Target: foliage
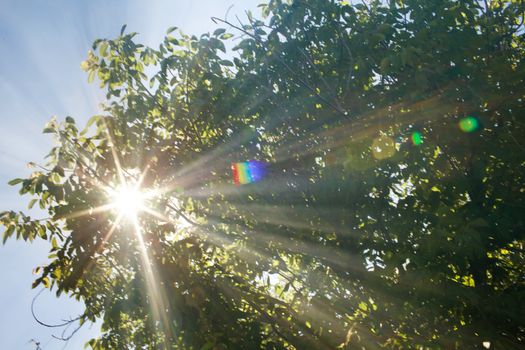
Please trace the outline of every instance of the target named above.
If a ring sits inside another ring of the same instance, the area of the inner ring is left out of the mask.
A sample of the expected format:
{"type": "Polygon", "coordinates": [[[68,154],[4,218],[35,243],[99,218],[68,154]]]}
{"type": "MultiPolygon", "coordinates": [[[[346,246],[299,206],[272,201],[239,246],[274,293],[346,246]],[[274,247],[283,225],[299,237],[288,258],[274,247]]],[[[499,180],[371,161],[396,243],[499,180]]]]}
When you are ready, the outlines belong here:
{"type": "Polygon", "coordinates": [[[103,335],[89,342],[93,349],[276,349],[473,348],[488,342],[497,349],[519,348],[525,344],[524,223],[525,193],[524,120],[525,111],[523,1],[371,1],[353,5],[346,2],[304,0],[287,3],[276,0],[262,6],[264,20],[249,15],[245,26],[214,19],[228,27],[197,38],[170,30],[158,49],[141,46],[124,29],[116,40],[97,40],[82,68],[108,92],[105,113],[93,117],[81,132],[70,117],[60,124],[53,120],[43,130],[54,135],[58,145],[49,153],[47,168],[34,172],[30,178],[11,181],[50,214],[50,220],[35,220],[22,213],[3,212],[4,241],[13,235],[30,241],[37,237],[51,241],[50,260],[34,284],[72,295],[86,304],[80,322],[103,320],[103,335]],[[129,220],[119,220],[116,210],[98,210],[110,201],[106,189],[120,184],[118,165],[129,182],[145,173],[141,187],[159,191],[147,204],[161,215],[139,214],[140,234],[129,220]],[[269,173],[261,182],[234,187],[229,164],[252,159],[269,162],[269,173]],[[224,55],[234,33],[239,36],[233,60],[224,55]],[[464,133],[458,124],[466,118],[471,122],[464,133]]]}

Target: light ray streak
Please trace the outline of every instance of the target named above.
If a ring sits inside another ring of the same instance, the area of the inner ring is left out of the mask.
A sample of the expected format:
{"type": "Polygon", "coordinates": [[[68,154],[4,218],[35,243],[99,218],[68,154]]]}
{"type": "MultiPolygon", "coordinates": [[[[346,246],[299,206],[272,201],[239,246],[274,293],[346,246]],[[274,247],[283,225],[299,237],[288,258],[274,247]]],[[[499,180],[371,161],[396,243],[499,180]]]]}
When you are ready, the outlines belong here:
{"type": "MultiPolygon", "coordinates": [[[[334,315],[337,314],[344,315],[352,313],[352,309],[349,309],[343,305],[335,306],[327,302],[316,300],[315,304],[311,303],[295,305],[303,311],[293,313],[294,319],[294,323],[303,333],[307,333],[311,330],[304,326],[305,322],[312,319],[319,323],[323,321],[332,325],[333,329],[341,335],[342,340],[349,329],[334,315]],[[331,315],[329,311],[334,311],[331,315]]],[[[343,280],[338,281],[343,284],[349,284],[343,288],[346,290],[352,290],[352,297],[359,299],[356,293],[361,293],[361,300],[367,300],[368,296],[364,292],[360,291],[357,281],[353,281],[357,284],[351,285],[349,281],[343,280]]],[[[234,290],[231,285],[219,281],[216,285],[220,288],[228,295],[237,299],[244,290],[234,290]]],[[[266,297],[274,298],[292,307],[293,305],[277,297],[272,297],[265,294],[266,297]]],[[[305,285],[309,285],[304,278],[297,281],[299,283],[305,285]]],[[[320,272],[315,272],[314,275],[318,275],[321,280],[325,276],[320,272]]],[[[370,336],[369,332],[363,332],[358,335],[362,338],[365,335],[370,336]]],[[[330,334],[331,338],[337,334],[330,334]]],[[[253,307],[257,307],[257,305],[250,304],[253,307]]],[[[262,309],[257,310],[264,313],[262,309]]],[[[317,342],[319,340],[309,339],[317,342]]],[[[299,291],[295,294],[301,294],[299,291]]]]}
{"type": "Polygon", "coordinates": [[[171,317],[171,311],[165,293],[156,277],[156,270],[149,256],[148,249],[144,241],[142,231],[137,217],[135,216],[132,221],[135,235],[138,242],[138,246],[142,264],[144,275],[146,282],[146,287],[150,295],[151,307],[154,319],[160,321],[166,336],[164,340],[165,342],[166,350],[170,347],[169,341],[174,338],[172,326],[170,321],[171,317]]]}
{"type": "MultiPolygon", "coordinates": [[[[266,205],[259,205],[248,203],[242,203],[242,205],[237,206],[238,214],[246,217],[250,214],[256,213],[257,217],[261,218],[264,223],[298,229],[306,229],[313,230],[325,233],[335,233],[347,236],[355,236],[359,234],[352,230],[346,230],[339,226],[329,223],[326,217],[331,217],[330,220],[334,222],[334,213],[339,209],[338,216],[342,218],[346,214],[344,208],[337,208],[297,207],[293,208],[283,205],[270,206],[266,205]],[[312,222],[303,219],[306,218],[316,219],[318,222],[312,222]]],[[[224,215],[228,214],[228,210],[221,210],[220,213],[224,215]]]]}
{"type": "MultiPolygon", "coordinates": [[[[287,148],[282,148],[276,153],[278,162],[283,162],[289,159],[297,153],[301,156],[305,156],[311,154],[316,154],[330,148],[339,148],[348,145],[349,140],[355,141],[360,140],[375,134],[380,130],[386,130],[401,123],[405,125],[422,121],[429,121],[434,122],[453,112],[450,107],[450,104],[442,100],[443,90],[423,100],[415,102],[410,104],[400,103],[367,113],[344,122],[342,125],[326,129],[319,129],[319,135],[326,139],[329,135],[333,140],[324,142],[314,147],[304,147],[304,141],[296,141],[288,145],[287,148]],[[386,118],[390,115],[395,116],[394,118],[386,118]]],[[[491,105],[500,105],[510,98],[507,96],[495,96],[490,102],[491,105]]],[[[444,90],[453,90],[457,87],[455,82],[451,82],[444,90]]],[[[463,107],[467,110],[478,110],[480,106],[472,105],[463,107]]]]}
{"type": "MultiPolygon", "coordinates": [[[[370,295],[363,292],[361,284],[375,294],[380,295],[383,300],[387,300],[393,304],[392,308],[396,305],[403,305],[405,298],[388,293],[390,289],[383,279],[371,274],[363,268],[362,260],[360,256],[356,257],[346,263],[327,258],[331,256],[335,253],[332,248],[320,246],[321,245],[302,242],[296,249],[290,249],[290,241],[268,234],[262,234],[258,231],[256,232],[249,232],[250,237],[256,237],[256,247],[262,242],[265,247],[269,241],[275,242],[276,241],[282,242],[286,250],[306,256],[320,258],[321,261],[330,261],[332,267],[336,262],[343,271],[354,271],[350,275],[353,279],[341,278],[339,281],[344,289],[352,292],[352,298],[363,301],[367,301],[370,295]],[[318,251],[322,250],[322,254],[313,254],[312,251],[318,251]],[[362,295],[360,300],[357,294],[362,295]]],[[[309,304],[308,309],[308,315],[304,314],[296,314],[296,321],[305,321],[309,319],[324,320],[332,323],[333,327],[339,327],[339,332],[346,333],[347,329],[342,328],[339,326],[340,320],[331,316],[326,310],[332,310],[342,315],[352,312],[343,306],[335,306],[328,303],[316,305],[309,304]]],[[[259,251],[246,247],[241,248],[247,254],[236,254],[241,258],[246,258],[250,261],[255,262],[257,256],[262,257],[266,255],[255,254],[259,251]]],[[[368,344],[373,344],[370,337],[374,335],[366,331],[366,328],[362,328],[358,335],[368,344]]],[[[430,296],[437,297],[442,295],[430,286],[423,289],[430,296]]],[[[413,288],[412,284],[401,281],[399,286],[406,292],[413,288]]],[[[232,291],[232,287],[218,282],[217,286],[222,287],[225,292],[228,290],[232,291]]],[[[322,280],[323,276],[320,272],[313,272],[322,280]]],[[[299,281],[306,285],[312,286],[303,279],[299,281]]],[[[357,320],[354,327],[361,328],[357,320]]],[[[420,312],[424,313],[427,311],[423,310],[420,312]]],[[[221,244],[220,248],[225,247],[221,244]]],[[[344,255],[348,257],[349,253],[344,255]]],[[[342,256],[338,256],[344,260],[342,256]]]]}
{"type": "MultiPolygon", "coordinates": [[[[167,349],[169,346],[169,339],[173,339],[173,334],[169,316],[170,312],[167,308],[167,299],[160,287],[160,283],[156,280],[154,269],[143,238],[140,225],[138,221],[137,213],[133,213],[132,217],[130,217],[137,240],[146,283],[146,287],[149,292],[153,316],[156,321],[160,321],[166,336],[165,340],[167,349]]],[[[126,213],[123,210],[119,210],[118,214],[109,231],[97,245],[95,249],[98,254],[103,249],[104,245],[111,237],[121,222],[126,213]]],[[[96,212],[106,212],[117,207],[116,203],[109,203],[97,208],[83,211],[76,213],[73,217],[85,215],[91,215],[96,212]]],[[[128,183],[124,175],[114,147],[111,143],[112,151],[116,169],[122,186],[127,186],[128,183]]],[[[140,174],[139,178],[133,185],[134,190],[139,191],[149,167],[147,166],[145,170],[140,174]]],[[[156,212],[139,203],[137,207],[137,211],[144,211],[150,214],[154,214],[156,212]]],[[[119,191],[105,186],[103,188],[109,196],[114,196],[119,191]]],[[[85,267],[84,272],[90,270],[95,262],[93,258],[85,267]]]]}
{"type": "MultiPolygon", "coordinates": [[[[279,237],[266,233],[252,231],[247,234],[255,237],[256,245],[267,246],[270,241],[279,243],[286,249],[298,254],[315,257],[335,265],[339,264],[341,268],[351,269],[350,265],[357,264],[362,264],[362,260],[357,257],[348,258],[348,256],[343,256],[332,248],[306,242],[291,242],[285,237],[279,237]]],[[[140,254],[147,286],[152,302],[152,310],[156,320],[160,320],[167,334],[171,334],[171,326],[166,308],[166,299],[162,292],[160,285],[155,277],[154,267],[148,253],[148,249],[143,239],[140,225],[136,216],[132,220],[139,245],[140,254]]],[[[209,164],[198,172],[192,170],[200,162],[210,157],[205,157],[199,159],[193,164],[182,169],[178,180],[185,183],[194,184],[202,183],[200,174],[204,175],[211,169],[209,164]]],[[[347,144],[348,139],[344,140],[348,135],[348,129],[352,125],[346,125],[333,134],[335,141],[323,143],[316,148],[321,149],[325,147],[335,147],[347,144]]],[[[127,184],[113,141],[111,139],[110,146],[121,184],[127,184]]],[[[226,243],[232,244],[237,241],[208,232],[208,240],[222,246],[226,243]]],[[[180,220],[173,220],[143,205],[141,210],[160,219],[167,220],[175,224],[180,224],[180,220]]],[[[354,137],[367,137],[377,130],[376,126],[368,126],[355,132],[354,137]]],[[[289,151],[294,151],[301,149],[302,143],[292,143],[282,148],[289,151]]],[[[134,188],[139,189],[148,170],[147,166],[135,184],[134,188]]],[[[244,254],[239,252],[238,256],[251,257],[258,249],[243,249],[244,254]]],[[[114,223],[104,241],[109,238],[121,220],[120,216],[114,223]]],[[[218,151],[231,149],[232,145],[228,144],[218,148],[218,151]]],[[[288,226],[299,228],[309,228],[294,222],[288,226]]],[[[281,225],[285,223],[283,219],[276,218],[274,224],[281,225]]],[[[215,157],[214,165],[221,164],[220,157],[215,157]]],[[[268,217],[272,217],[272,210],[266,209],[268,217]]],[[[285,161],[290,157],[278,157],[279,161],[285,161]]],[[[308,151],[300,154],[309,154],[314,151],[308,151]]],[[[368,118],[373,121],[379,114],[374,117],[368,118]]],[[[226,160],[223,164],[229,164],[230,160],[226,160]]],[[[112,138],[108,129],[108,138],[112,138]]],[[[356,267],[357,272],[363,270],[356,267]]],[[[160,193],[168,190],[164,189],[160,193]]]]}
{"type": "Polygon", "coordinates": [[[136,182],[135,189],[137,190],[141,188],[148,171],[149,171],[150,166],[152,161],[152,158],[150,158],[150,159],[146,165],[143,170],[140,174],[138,179],[136,182]]]}
{"type": "MultiPolygon", "coordinates": [[[[253,132],[248,126],[243,130],[230,139],[228,143],[223,143],[203,155],[191,163],[174,173],[175,178],[183,177],[185,175],[191,178],[196,173],[203,172],[203,169],[207,169],[207,165],[216,162],[220,163],[223,161],[227,164],[232,162],[225,155],[250,140],[253,132]]],[[[263,95],[246,106],[242,109],[236,112],[241,115],[268,100],[266,99],[274,93],[269,93],[263,95]]],[[[277,124],[278,120],[273,122],[277,124]]]]}
{"type": "MultiPolygon", "coordinates": [[[[220,235],[217,230],[211,231],[211,225],[205,224],[207,225],[199,224],[195,225],[191,222],[189,222],[186,218],[182,217],[179,219],[173,219],[155,211],[149,208],[144,208],[145,212],[157,218],[166,222],[170,222],[176,229],[180,224],[180,219],[184,220],[184,224],[190,224],[193,229],[194,227],[193,233],[203,239],[219,248],[224,249],[224,247],[234,244],[236,241],[231,237],[224,235],[220,235]]],[[[251,262],[255,262],[254,258],[254,254],[261,256],[265,256],[270,259],[270,256],[263,252],[254,251],[243,247],[239,247],[241,251],[245,251],[244,258],[250,258],[251,262]]]]}
{"type": "Polygon", "coordinates": [[[233,196],[233,197],[245,194],[258,193],[272,193],[276,194],[283,193],[289,193],[291,189],[289,185],[293,183],[296,184],[299,180],[310,185],[312,184],[305,178],[301,178],[297,176],[273,172],[265,177],[271,178],[271,181],[265,181],[264,179],[255,184],[251,184],[239,187],[234,185],[229,178],[227,183],[222,179],[213,184],[213,186],[203,188],[201,187],[186,188],[184,194],[186,196],[190,196],[196,198],[206,198],[210,196],[222,195],[227,196],[233,196]]]}
{"type": "MultiPolygon", "coordinates": [[[[286,250],[292,251],[293,253],[316,257],[326,261],[327,257],[332,257],[335,253],[333,248],[320,246],[318,244],[306,242],[294,243],[297,247],[290,247],[290,243],[289,239],[278,237],[257,231],[246,232],[252,237],[256,237],[255,242],[256,246],[261,245],[266,246],[269,241],[282,243],[286,250]],[[314,251],[318,252],[322,250],[321,254],[313,254],[314,251]]],[[[342,314],[348,313],[350,311],[341,306],[335,308],[328,303],[324,306],[317,301],[318,305],[310,305],[305,313],[296,315],[296,323],[300,328],[303,327],[302,323],[309,319],[323,320],[337,325],[337,331],[342,334],[346,334],[347,330],[342,324],[327,311],[332,310],[342,314]]],[[[206,228],[211,228],[211,225],[199,225],[199,236],[223,250],[226,246],[230,246],[236,243],[237,239],[224,235],[220,235],[215,229],[214,233],[206,228]],[[207,234],[204,236],[203,228],[207,234]]],[[[260,262],[260,258],[269,261],[275,258],[268,254],[259,250],[241,246],[234,247],[236,256],[247,262],[253,263],[260,262]]],[[[362,260],[360,257],[354,257],[351,262],[338,254],[334,258],[340,258],[336,261],[342,269],[348,270],[350,268],[349,264],[356,266],[360,266],[361,268],[354,268],[357,277],[366,280],[370,277],[369,273],[362,268],[362,260]],[[346,263],[341,263],[341,260],[346,260],[346,263]]],[[[167,217],[148,208],[144,208],[145,212],[162,220],[170,222],[177,226],[178,221],[167,217]]],[[[357,298],[356,293],[360,290],[357,285],[352,285],[350,280],[339,280],[345,290],[352,290],[352,296],[357,298]]],[[[390,295],[384,291],[376,288],[374,293],[381,294],[389,300],[394,303],[401,301],[401,299],[390,295]]],[[[358,334],[365,343],[372,344],[371,335],[363,328],[358,334]]],[[[218,286],[225,291],[225,286],[232,294],[231,286],[227,286],[217,283],[218,286]]],[[[308,283],[302,278],[297,281],[303,285],[308,283]]],[[[152,291],[153,295],[157,295],[157,298],[161,298],[158,291],[152,291]]],[[[356,323],[353,328],[360,328],[360,324],[356,323]]],[[[284,273],[288,271],[280,268],[278,270],[284,273]]],[[[155,307],[164,310],[160,304],[155,307]]],[[[148,284],[158,285],[149,280],[148,284]]],[[[322,277],[319,271],[313,274],[319,274],[319,278],[322,277]]],[[[330,258],[330,263],[334,264],[334,260],[330,258]]],[[[150,268],[147,273],[153,273],[150,268]]],[[[215,223],[222,224],[220,221],[215,223]]]]}
{"type": "MultiPolygon", "coordinates": [[[[342,249],[304,240],[290,240],[289,236],[273,234],[267,231],[255,231],[244,225],[243,231],[249,239],[248,243],[256,248],[258,246],[265,247],[270,244],[279,244],[281,249],[288,253],[301,255],[316,258],[321,262],[345,272],[348,277],[366,280],[375,284],[385,284],[383,280],[367,271],[364,265],[364,260],[362,256],[347,253],[342,249]]],[[[421,291],[426,292],[431,297],[442,297],[441,294],[429,285],[421,288],[421,291]]],[[[414,286],[401,280],[398,285],[406,291],[410,290],[414,286]]],[[[208,221],[211,223],[224,224],[209,218],[208,221]]],[[[212,231],[211,235],[214,235],[212,231]]],[[[382,296],[387,297],[388,295],[382,296]]]]}
{"type": "MultiPolygon", "coordinates": [[[[104,248],[105,243],[109,240],[120,223],[123,216],[124,215],[120,212],[116,219],[112,224],[110,228],[106,234],[104,236],[101,241],[99,241],[95,247],[94,252],[94,253],[98,253],[100,254],[102,249],[104,248]]],[[[84,270],[85,273],[85,271],[89,271],[94,263],[94,258],[89,261],[89,262],[84,270]]]]}
{"type": "MultiPolygon", "coordinates": [[[[288,340],[293,339],[300,342],[312,344],[316,344],[316,349],[328,350],[334,348],[328,346],[323,340],[313,336],[314,329],[306,327],[303,317],[292,309],[285,303],[278,299],[272,297],[265,293],[261,293],[248,287],[242,289],[238,287],[242,285],[240,282],[236,288],[229,283],[218,278],[215,283],[230,299],[240,304],[245,302],[255,311],[265,318],[267,322],[271,325],[274,330],[281,330],[279,335],[288,340]],[[288,320],[284,321],[281,314],[273,313],[268,313],[268,311],[249,298],[247,299],[242,299],[242,294],[247,292],[254,294],[259,294],[261,299],[265,299],[272,303],[286,306],[286,311],[292,316],[293,323],[302,334],[301,338],[293,332],[289,332],[290,325],[288,320]],[[287,334],[282,336],[281,331],[287,334]],[[280,327],[276,329],[276,325],[280,327]]],[[[229,273],[223,269],[221,269],[224,275],[237,280],[239,277],[229,273]]]]}
{"type": "MultiPolygon", "coordinates": [[[[191,163],[185,166],[171,175],[174,179],[171,184],[165,185],[160,189],[160,193],[167,193],[173,191],[176,187],[181,186],[185,188],[202,184],[207,178],[203,175],[208,175],[214,170],[218,172],[225,169],[229,170],[232,160],[231,153],[238,148],[252,139],[254,134],[252,129],[247,127],[230,139],[227,143],[222,143],[204,154],[191,163]]],[[[266,99],[274,93],[269,93],[257,99],[252,103],[244,108],[246,111],[257,106],[266,100],[266,99]]],[[[268,118],[260,120],[268,122],[266,127],[271,127],[277,125],[281,122],[281,118],[268,118]]],[[[239,113],[243,113],[242,109],[239,113]]]]}
{"type": "Polygon", "coordinates": [[[109,204],[105,204],[98,207],[82,210],[74,212],[73,213],[64,215],[57,218],[55,220],[69,219],[73,219],[85,216],[92,216],[90,215],[106,212],[110,210],[115,207],[115,203],[107,203],[109,204]]]}
{"type": "Polygon", "coordinates": [[[304,145],[311,140],[303,140],[295,141],[281,147],[275,152],[276,156],[275,158],[276,162],[283,163],[295,157],[303,157],[320,153],[328,149],[335,149],[347,146],[353,141],[359,141],[375,135],[380,131],[389,129],[402,123],[406,125],[424,120],[425,121],[434,121],[443,117],[445,112],[449,112],[449,108],[436,96],[423,101],[418,102],[408,106],[400,104],[399,106],[393,106],[393,110],[402,108],[411,109],[411,112],[401,115],[397,115],[396,118],[386,118],[385,116],[394,114],[391,108],[387,107],[380,110],[374,111],[350,121],[345,121],[342,125],[328,129],[318,129],[319,134],[318,137],[322,142],[316,145],[310,146],[304,145]]]}
{"type": "Polygon", "coordinates": [[[121,166],[120,160],[117,154],[112,133],[105,119],[106,118],[102,118],[104,126],[106,130],[107,136],[109,140],[109,146],[111,150],[112,157],[114,161],[116,171],[121,185],[127,185],[127,183],[123,173],[123,170],[121,166]]]}
{"type": "Polygon", "coordinates": [[[87,168],[93,173],[95,174],[93,177],[90,173],[87,177],[84,173],[80,176],[76,176],[80,178],[79,179],[87,181],[89,184],[97,188],[105,189],[108,188],[108,185],[102,183],[96,176],[95,170],[91,168],[84,165],[87,168]]]}
{"type": "MultiPolygon", "coordinates": [[[[323,141],[316,145],[305,147],[305,141],[301,140],[282,145],[275,151],[275,163],[285,163],[292,158],[316,155],[329,149],[337,149],[348,146],[351,141],[359,141],[375,135],[381,130],[385,130],[400,123],[407,125],[424,120],[434,121],[442,117],[444,113],[450,110],[437,95],[408,105],[401,103],[394,106],[385,107],[379,110],[375,110],[349,121],[345,121],[342,125],[326,130],[320,127],[312,130],[312,132],[318,132],[319,136],[323,141]],[[411,111],[395,118],[385,118],[385,115],[398,113],[403,108],[411,111]]],[[[171,183],[162,187],[160,191],[165,194],[173,190],[178,186],[182,186],[187,190],[198,187],[209,180],[211,171],[218,171],[228,169],[232,160],[230,156],[226,156],[233,149],[250,139],[240,135],[221,145],[207,154],[199,158],[192,163],[173,174],[174,178],[171,183]]],[[[245,136],[249,135],[248,131],[245,131],[245,136]]]]}

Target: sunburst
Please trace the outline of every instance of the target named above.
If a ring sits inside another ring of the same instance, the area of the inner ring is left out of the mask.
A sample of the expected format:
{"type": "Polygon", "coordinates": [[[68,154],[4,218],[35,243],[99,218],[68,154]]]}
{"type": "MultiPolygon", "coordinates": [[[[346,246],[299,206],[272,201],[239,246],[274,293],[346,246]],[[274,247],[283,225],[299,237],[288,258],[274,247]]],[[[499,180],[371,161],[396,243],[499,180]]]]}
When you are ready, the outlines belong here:
{"type": "Polygon", "coordinates": [[[116,210],[124,217],[130,218],[134,218],[143,210],[145,203],[145,194],[139,189],[134,186],[127,186],[126,185],[118,187],[110,197],[116,210]]]}

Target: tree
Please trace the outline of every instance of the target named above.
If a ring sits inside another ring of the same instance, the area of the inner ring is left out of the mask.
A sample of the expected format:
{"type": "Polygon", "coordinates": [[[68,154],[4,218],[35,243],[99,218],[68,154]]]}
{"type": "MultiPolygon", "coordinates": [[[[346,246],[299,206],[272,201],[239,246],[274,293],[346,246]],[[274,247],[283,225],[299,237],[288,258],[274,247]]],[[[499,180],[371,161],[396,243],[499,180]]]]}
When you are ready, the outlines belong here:
{"type": "Polygon", "coordinates": [[[103,335],[88,342],[93,349],[282,349],[466,348],[483,347],[514,349],[525,344],[524,223],[525,192],[524,121],[524,52],[523,1],[369,1],[353,5],[337,1],[272,1],[262,6],[264,19],[256,19],[249,12],[246,25],[215,19],[240,37],[233,60],[225,59],[225,42],[234,35],[221,28],[200,37],[173,34],[177,28],[171,28],[158,50],[137,44],[132,32],[111,40],[97,40],[82,68],[108,92],[105,113],[93,117],[81,132],[70,116],[62,123],[52,120],[44,129],[58,140],[46,164],[29,178],[10,181],[49,214],[49,219],[35,220],[23,213],[3,212],[4,241],[10,237],[50,240],[51,260],[33,285],[72,295],[86,304],[80,323],[103,319],[103,335]],[[230,164],[255,159],[268,164],[267,174],[261,181],[240,186],[232,185],[230,164]]]}

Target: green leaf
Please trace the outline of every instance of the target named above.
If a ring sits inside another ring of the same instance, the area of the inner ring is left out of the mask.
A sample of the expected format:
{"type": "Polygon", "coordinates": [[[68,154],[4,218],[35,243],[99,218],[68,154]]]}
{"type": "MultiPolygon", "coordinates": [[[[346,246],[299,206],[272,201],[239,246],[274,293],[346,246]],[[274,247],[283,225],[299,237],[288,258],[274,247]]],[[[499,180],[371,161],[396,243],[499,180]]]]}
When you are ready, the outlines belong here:
{"type": "Polygon", "coordinates": [[[102,57],[106,57],[107,56],[107,52],[109,45],[107,41],[103,41],[100,45],[99,49],[102,57]]]}
{"type": "Polygon", "coordinates": [[[226,52],[224,43],[220,40],[215,38],[211,38],[210,41],[212,47],[216,49],[218,49],[224,52],[226,52]]]}
{"type": "Polygon", "coordinates": [[[206,342],[200,349],[201,350],[209,350],[213,348],[214,347],[214,343],[210,341],[206,342]]]}
{"type": "Polygon", "coordinates": [[[47,239],[47,236],[45,227],[42,225],[40,225],[38,229],[38,233],[39,237],[43,239],[47,239]]]}
{"type": "Polygon", "coordinates": [[[234,66],[234,65],[231,61],[227,60],[221,60],[220,63],[221,65],[228,66],[234,66]]]}
{"type": "Polygon", "coordinates": [[[28,209],[32,209],[34,205],[38,200],[39,199],[35,198],[31,200],[28,205],[28,209]]]}
{"type": "Polygon", "coordinates": [[[25,180],[20,178],[16,178],[11,180],[8,183],[8,185],[13,186],[23,182],[25,180]]]}
{"type": "Polygon", "coordinates": [[[262,23],[253,16],[240,28],[266,40],[241,35],[235,57],[224,59],[229,28],[194,37],[169,29],[156,50],[134,42],[132,33],[96,41],[82,66],[91,82],[96,75],[107,95],[100,113],[86,124],[91,129],[80,135],[70,119],[45,125],[55,143],[43,170],[18,183],[21,194],[33,193],[49,221],[41,222],[11,211],[0,219],[8,236],[31,240],[37,235],[49,242],[49,260],[38,282],[83,302],[82,320],[102,320],[103,334],[92,348],[152,349],[172,340],[187,349],[301,349],[310,347],[402,349],[450,344],[459,349],[471,348],[485,336],[514,343],[522,339],[521,280],[523,273],[523,205],[525,201],[524,164],[519,148],[524,133],[523,70],[524,55],[522,33],[514,31],[522,19],[519,3],[491,1],[491,16],[478,8],[477,1],[312,1],[272,0],[261,7],[270,18],[262,23]],[[146,209],[128,219],[112,203],[123,185],[139,182],[143,193],[123,204],[146,209]],[[160,304],[156,304],[148,285],[149,264],[144,264],[144,248],[154,269],[160,304]],[[470,115],[484,125],[467,134],[464,119],[470,115]],[[260,161],[269,166],[262,176],[253,165],[260,161]],[[176,333],[162,337],[171,325],[176,333]],[[238,68],[230,75],[231,61],[238,68]],[[137,222],[142,232],[134,235],[137,222]]]}
{"type": "Polygon", "coordinates": [[[167,41],[175,45],[179,45],[179,40],[174,37],[170,36],[169,36],[165,39],[167,39],[167,41]]]}
{"type": "Polygon", "coordinates": [[[366,311],[368,311],[368,307],[366,303],[364,302],[360,302],[358,306],[361,310],[366,311]]]}
{"type": "Polygon", "coordinates": [[[215,30],[213,34],[214,36],[218,36],[226,32],[226,29],[220,28],[219,28],[215,30]]]}
{"type": "Polygon", "coordinates": [[[92,116],[88,121],[86,125],[86,129],[87,129],[93,125],[93,123],[97,123],[100,119],[100,116],[98,115],[94,115],[96,116],[92,116]]]}
{"type": "Polygon", "coordinates": [[[3,242],[1,243],[5,244],[5,243],[12,235],[15,229],[15,226],[13,225],[9,225],[4,233],[3,238],[3,242]]]}
{"type": "Polygon", "coordinates": [[[177,29],[179,28],[175,26],[171,26],[173,27],[169,27],[166,33],[166,34],[170,34],[171,33],[177,29]]]}
{"type": "Polygon", "coordinates": [[[94,82],[93,81],[95,77],[96,72],[95,70],[91,70],[88,75],[88,81],[87,79],[88,83],[94,82]]]}

